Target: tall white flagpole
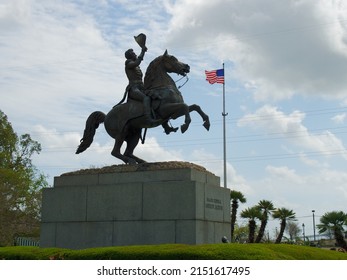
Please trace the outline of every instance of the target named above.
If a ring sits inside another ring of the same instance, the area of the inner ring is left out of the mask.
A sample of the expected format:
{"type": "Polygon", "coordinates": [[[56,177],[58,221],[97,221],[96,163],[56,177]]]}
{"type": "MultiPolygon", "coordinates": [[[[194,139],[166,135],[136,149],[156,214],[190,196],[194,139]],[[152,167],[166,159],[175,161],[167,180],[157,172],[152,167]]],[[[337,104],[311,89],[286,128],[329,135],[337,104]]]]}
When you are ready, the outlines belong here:
{"type": "Polygon", "coordinates": [[[223,146],[224,170],[224,188],[227,188],[227,176],[226,157],[226,122],[225,118],[229,114],[225,112],[225,77],[224,62],[223,64],[223,72],[224,76],[223,89],[223,110],[222,114],[223,118],[223,146]]]}

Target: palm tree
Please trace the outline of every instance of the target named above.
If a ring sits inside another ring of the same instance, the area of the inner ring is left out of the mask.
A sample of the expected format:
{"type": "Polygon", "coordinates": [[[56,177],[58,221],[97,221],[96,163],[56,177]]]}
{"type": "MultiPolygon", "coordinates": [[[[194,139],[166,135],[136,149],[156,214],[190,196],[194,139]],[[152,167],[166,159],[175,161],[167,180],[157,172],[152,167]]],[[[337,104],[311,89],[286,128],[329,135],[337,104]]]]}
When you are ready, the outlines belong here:
{"type": "Polygon", "coordinates": [[[269,218],[269,214],[275,209],[273,204],[271,201],[265,200],[260,200],[257,206],[261,212],[262,214],[261,219],[261,223],[260,227],[255,243],[260,243],[264,235],[266,226],[269,218]]]}
{"type": "Polygon", "coordinates": [[[230,193],[231,209],[231,242],[233,242],[234,238],[234,232],[236,220],[237,210],[239,206],[239,202],[244,203],[246,202],[246,199],[242,193],[238,191],[233,190],[232,189],[230,193]]]}
{"type": "Polygon", "coordinates": [[[277,209],[273,211],[273,218],[278,219],[281,221],[280,224],[280,231],[275,242],[276,243],[280,243],[282,239],[284,231],[285,231],[287,221],[294,221],[296,220],[295,213],[291,210],[284,208],[277,208],[277,209]]]}
{"type": "Polygon", "coordinates": [[[338,211],[331,211],[333,212],[328,212],[323,215],[320,219],[321,224],[318,224],[317,227],[319,229],[319,233],[323,233],[331,230],[334,234],[337,246],[339,246],[346,250],[347,250],[347,244],[344,238],[344,226],[347,226],[347,214],[341,211],[337,212],[338,211]]]}
{"type": "Polygon", "coordinates": [[[249,227],[249,231],[248,242],[250,243],[254,243],[255,232],[256,228],[256,219],[261,219],[261,213],[258,207],[256,206],[252,206],[254,207],[248,208],[246,209],[241,212],[241,217],[249,219],[248,225],[249,227]]]}

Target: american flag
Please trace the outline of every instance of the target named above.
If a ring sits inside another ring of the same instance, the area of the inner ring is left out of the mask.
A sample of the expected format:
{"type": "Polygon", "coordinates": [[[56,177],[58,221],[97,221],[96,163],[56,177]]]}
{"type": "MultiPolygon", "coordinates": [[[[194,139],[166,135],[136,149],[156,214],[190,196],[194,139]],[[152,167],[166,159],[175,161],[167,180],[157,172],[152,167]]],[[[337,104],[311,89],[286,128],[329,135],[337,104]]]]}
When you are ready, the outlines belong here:
{"type": "Polygon", "coordinates": [[[211,84],[217,83],[224,84],[224,69],[219,69],[210,71],[205,70],[206,80],[211,84]]]}

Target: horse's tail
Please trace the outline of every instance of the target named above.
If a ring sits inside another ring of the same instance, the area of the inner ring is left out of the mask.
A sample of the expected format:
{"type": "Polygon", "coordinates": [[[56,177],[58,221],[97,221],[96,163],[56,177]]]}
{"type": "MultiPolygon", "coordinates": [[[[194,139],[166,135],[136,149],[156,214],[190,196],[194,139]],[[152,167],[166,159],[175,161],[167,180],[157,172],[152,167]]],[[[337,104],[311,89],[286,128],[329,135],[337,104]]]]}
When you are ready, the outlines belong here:
{"type": "Polygon", "coordinates": [[[86,122],[86,126],[84,132],[83,137],[80,141],[80,145],[78,147],[76,151],[76,154],[82,153],[84,151],[90,146],[93,141],[94,136],[97,128],[98,128],[100,123],[104,122],[106,115],[102,112],[98,111],[94,111],[88,118],[86,122]]]}

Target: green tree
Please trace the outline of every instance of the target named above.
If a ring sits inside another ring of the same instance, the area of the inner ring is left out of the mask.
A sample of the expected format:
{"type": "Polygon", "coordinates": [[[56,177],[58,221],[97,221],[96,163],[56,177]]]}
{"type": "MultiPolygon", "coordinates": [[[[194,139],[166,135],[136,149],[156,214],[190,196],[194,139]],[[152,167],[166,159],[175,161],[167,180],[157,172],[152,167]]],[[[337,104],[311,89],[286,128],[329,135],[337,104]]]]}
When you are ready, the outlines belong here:
{"type": "Polygon", "coordinates": [[[243,243],[247,241],[248,240],[249,230],[248,225],[241,224],[236,223],[235,225],[234,234],[234,242],[243,243]]]}
{"type": "Polygon", "coordinates": [[[264,236],[265,231],[269,216],[274,209],[275,209],[273,204],[271,201],[265,200],[261,200],[257,205],[257,206],[261,212],[261,223],[257,237],[255,241],[255,243],[260,243],[264,236]]]}
{"type": "Polygon", "coordinates": [[[44,175],[40,174],[32,163],[31,159],[32,155],[41,151],[41,147],[39,143],[31,139],[30,134],[25,134],[18,137],[14,131],[11,124],[8,120],[6,115],[0,109],[0,246],[12,245],[14,236],[18,234],[31,234],[39,231],[39,224],[41,200],[41,188],[47,186],[47,183],[44,175]]]}
{"type": "Polygon", "coordinates": [[[280,243],[282,239],[287,223],[287,221],[294,221],[296,220],[295,213],[291,210],[284,208],[277,208],[277,209],[273,211],[273,218],[281,220],[280,221],[280,231],[276,239],[275,243],[280,243]]]}
{"type": "Polygon", "coordinates": [[[297,222],[288,221],[285,231],[288,233],[290,241],[293,242],[298,239],[298,237],[301,231],[300,227],[297,222]]]}
{"type": "Polygon", "coordinates": [[[256,219],[261,219],[261,213],[258,207],[256,206],[252,206],[254,207],[244,209],[241,213],[241,217],[244,218],[248,219],[249,234],[248,238],[248,242],[250,243],[254,243],[255,234],[256,228],[256,219]]]}
{"type": "Polygon", "coordinates": [[[244,203],[246,203],[246,199],[244,195],[239,191],[231,190],[230,194],[231,208],[231,242],[235,241],[234,240],[234,232],[237,214],[237,210],[239,206],[239,202],[244,203]]]}
{"type": "Polygon", "coordinates": [[[344,227],[347,226],[347,214],[341,211],[331,211],[333,212],[328,212],[323,215],[320,219],[321,224],[318,224],[317,227],[319,229],[319,233],[332,232],[334,233],[334,235],[336,242],[337,246],[339,246],[347,250],[347,244],[345,239],[344,238],[344,231],[345,233],[344,227]]]}

